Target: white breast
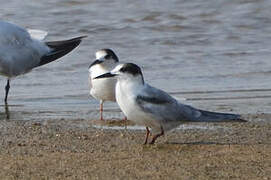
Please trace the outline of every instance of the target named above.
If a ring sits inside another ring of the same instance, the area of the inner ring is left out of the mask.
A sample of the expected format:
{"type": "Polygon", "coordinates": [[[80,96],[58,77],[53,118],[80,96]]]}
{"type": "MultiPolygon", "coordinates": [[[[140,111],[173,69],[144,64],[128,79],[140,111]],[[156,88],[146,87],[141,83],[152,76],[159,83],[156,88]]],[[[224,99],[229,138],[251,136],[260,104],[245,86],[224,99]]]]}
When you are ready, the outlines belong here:
{"type": "Polygon", "coordinates": [[[105,73],[109,72],[110,71],[106,69],[99,65],[95,65],[91,67],[89,71],[90,73],[89,77],[90,85],[90,95],[99,100],[110,101],[116,101],[115,98],[115,88],[116,82],[117,80],[113,78],[95,79],[94,78],[105,73]]]}
{"type": "Polygon", "coordinates": [[[143,86],[129,86],[129,83],[127,83],[123,82],[119,83],[119,80],[116,85],[116,100],[122,111],[128,119],[139,125],[146,126],[153,128],[159,127],[159,125],[155,119],[149,114],[143,111],[137,104],[136,100],[136,96],[141,90],[143,86]]]}

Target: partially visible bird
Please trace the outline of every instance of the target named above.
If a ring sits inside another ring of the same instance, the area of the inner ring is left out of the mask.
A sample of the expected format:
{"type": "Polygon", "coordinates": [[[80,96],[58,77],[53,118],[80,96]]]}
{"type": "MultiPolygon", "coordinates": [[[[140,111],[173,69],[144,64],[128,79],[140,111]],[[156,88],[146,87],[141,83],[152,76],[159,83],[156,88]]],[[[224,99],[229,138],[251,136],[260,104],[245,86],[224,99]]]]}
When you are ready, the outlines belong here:
{"type": "Polygon", "coordinates": [[[79,45],[81,41],[81,39],[87,36],[83,36],[67,40],[59,41],[47,42],[43,42],[37,39],[31,37],[27,30],[18,26],[4,21],[0,21],[0,75],[7,76],[7,83],[5,89],[5,102],[6,104],[10,87],[10,80],[15,77],[29,72],[34,68],[41,66],[56,60],[67,54],[79,45]]]}
{"type": "Polygon", "coordinates": [[[128,119],[139,125],[145,126],[147,131],[144,144],[148,144],[148,139],[150,132],[149,127],[155,133],[150,143],[153,145],[158,137],[164,135],[164,132],[168,131],[186,122],[247,122],[242,120],[240,115],[234,114],[221,113],[213,112],[197,109],[188,105],[182,104],[165,92],[149,85],[145,82],[140,67],[132,63],[118,64],[112,71],[101,75],[95,78],[98,80],[104,78],[111,78],[115,76],[117,77],[116,90],[116,100],[121,109],[128,119]]]}
{"type": "Polygon", "coordinates": [[[116,79],[112,78],[102,79],[96,79],[94,78],[100,75],[111,71],[119,62],[119,60],[116,54],[110,49],[101,49],[96,52],[96,59],[89,67],[89,74],[90,94],[91,96],[100,101],[100,120],[103,120],[103,103],[106,101],[111,101],[115,102],[116,101],[115,96],[115,89],[116,79]]]}

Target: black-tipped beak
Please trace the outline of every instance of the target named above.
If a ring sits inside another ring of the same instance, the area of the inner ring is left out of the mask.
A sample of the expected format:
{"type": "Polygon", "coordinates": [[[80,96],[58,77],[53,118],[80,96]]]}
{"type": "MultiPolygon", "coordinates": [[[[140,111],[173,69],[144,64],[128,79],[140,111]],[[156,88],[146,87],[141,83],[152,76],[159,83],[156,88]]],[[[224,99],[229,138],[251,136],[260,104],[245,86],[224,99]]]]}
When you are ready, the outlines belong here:
{"type": "Polygon", "coordinates": [[[98,59],[94,61],[89,67],[90,68],[95,65],[98,64],[100,64],[104,61],[102,61],[98,59]]]}
{"type": "Polygon", "coordinates": [[[93,79],[107,78],[116,76],[116,74],[113,74],[109,72],[110,73],[106,73],[96,77],[93,79]]]}

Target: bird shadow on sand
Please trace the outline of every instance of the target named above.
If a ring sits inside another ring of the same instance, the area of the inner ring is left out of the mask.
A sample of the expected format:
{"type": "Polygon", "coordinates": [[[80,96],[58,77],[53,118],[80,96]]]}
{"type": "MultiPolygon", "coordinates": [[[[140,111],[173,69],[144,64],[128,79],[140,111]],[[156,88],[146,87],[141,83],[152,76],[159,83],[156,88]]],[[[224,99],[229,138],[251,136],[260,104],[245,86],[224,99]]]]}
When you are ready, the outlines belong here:
{"type": "Polygon", "coordinates": [[[230,142],[216,142],[200,141],[197,141],[193,142],[165,142],[165,144],[176,145],[251,145],[253,144],[246,143],[230,142]]]}

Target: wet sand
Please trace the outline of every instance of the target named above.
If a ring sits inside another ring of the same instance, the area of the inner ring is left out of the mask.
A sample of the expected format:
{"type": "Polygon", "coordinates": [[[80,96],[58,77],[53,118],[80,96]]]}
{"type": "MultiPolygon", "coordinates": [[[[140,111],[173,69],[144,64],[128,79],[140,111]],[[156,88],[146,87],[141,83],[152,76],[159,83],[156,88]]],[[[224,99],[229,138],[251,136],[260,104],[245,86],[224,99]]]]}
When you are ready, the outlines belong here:
{"type": "MultiPolygon", "coordinates": [[[[96,120],[66,120],[64,119],[35,122],[31,121],[0,121],[0,134],[1,138],[0,155],[0,179],[271,179],[271,146],[270,142],[271,136],[271,115],[267,114],[260,115],[247,115],[248,123],[224,123],[207,125],[215,128],[209,130],[203,129],[180,129],[169,133],[164,137],[158,138],[156,145],[142,145],[144,138],[145,132],[141,130],[134,131],[128,130],[111,130],[95,129],[90,125],[96,120]],[[80,124],[89,124],[89,126],[80,126],[80,124]]],[[[105,123],[112,126],[117,125],[110,121],[105,123]]]]}

